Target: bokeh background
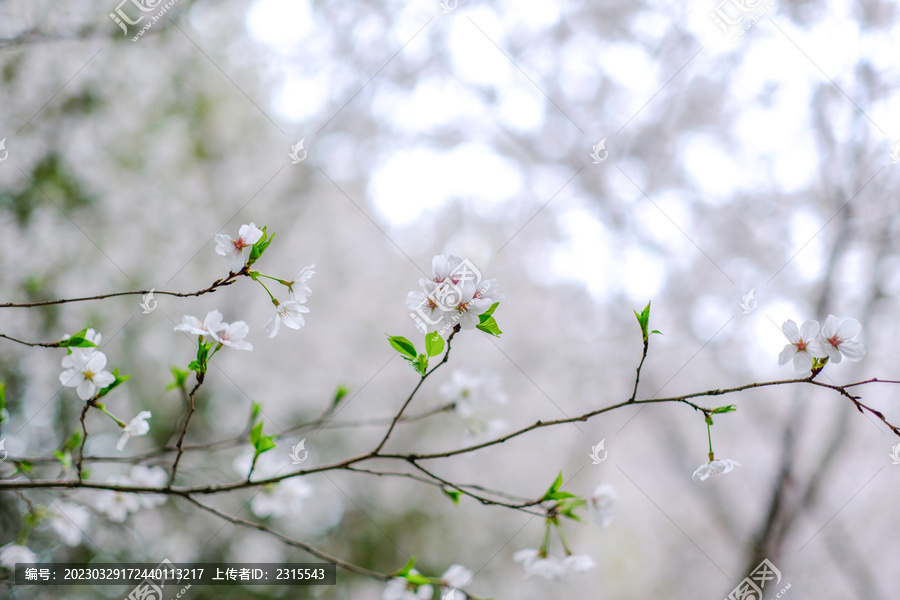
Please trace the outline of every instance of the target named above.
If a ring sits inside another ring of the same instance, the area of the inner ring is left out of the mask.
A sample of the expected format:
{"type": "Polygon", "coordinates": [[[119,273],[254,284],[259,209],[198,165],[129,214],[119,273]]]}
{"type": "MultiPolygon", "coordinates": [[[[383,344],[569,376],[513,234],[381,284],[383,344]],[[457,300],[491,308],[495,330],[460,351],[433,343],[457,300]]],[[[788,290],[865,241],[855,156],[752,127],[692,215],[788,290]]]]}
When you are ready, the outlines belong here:
{"type": "MultiPolygon", "coordinates": [[[[862,321],[866,360],[827,366],[822,379],[841,384],[874,376],[896,379],[900,304],[899,170],[889,153],[900,137],[897,4],[881,0],[777,1],[734,44],[719,30],[709,13],[738,14],[734,4],[659,2],[317,2],[301,0],[180,0],[135,43],[108,16],[119,8],[136,19],[135,3],[0,1],[0,134],[9,157],[0,165],[0,279],[3,301],[34,301],[137,289],[197,291],[226,274],[212,237],[252,221],[278,234],[258,268],[286,278],[315,262],[306,328],[267,339],[262,328],[272,308],[264,291],[247,279],[200,299],[158,297],[158,309],[144,316],[135,297],[0,312],[0,332],[26,340],[51,341],[90,325],[102,333],[110,364],[133,376],[107,403],[121,417],[152,410],[150,435],[130,441],[125,457],[168,443],[183,407],[168,370],[192,360],[193,341],[171,330],[184,314],[203,315],[213,308],[250,324],[253,353],[220,352],[199,397],[188,441],[199,444],[242,432],[254,401],[262,403],[266,431],[284,432],[326,411],[338,385],[350,390],[329,428],[285,434],[267,460],[289,464],[288,448],[305,437],[312,465],[338,460],[371,450],[417,379],[385,341],[385,333],[419,339],[403,302],[438,253],[464,255],[499,282],[506,298],[496,313],[503,337],[468,331],[456,337],[450,363],[426,383],[410,409],[416,415],[447,403],[439,390],[456,372],[494,376],[509,401],[481,409],[510,429],[583,412],[628,398],[642,343],[632,312],[652,300],[653,339],[638,394],[643,399],[794,376],[777,365],[782,322],[850,315],[862,321]],[[603,139],[609,159],[595,165],[589,153],[603,139]],[[308,156],[296,165],[287,154],[302,139],[308,156]],[[752,289],[756,308],[746,313],[740,302],[752,289]]],[[[585,495],[602,482],[618,491],[615,521],[605,532],[589,523],[565,525],[570,546],[599,565],[564,585],[526,578],[513,552],[540,545],[541,520],[464,499],[457,507],[436,489],[405,478],[337,472],[306,477],[312,491],[296,506],[262,522],[368,568],[388,573],[415,554],[421,571],[438,576],[453,562],[478,571],[470,591],[492,598],[722,598],[765,557],[780,569],[790,597],[887,599],[897,587],[900,470],[888,457],[896,436],[836,394],[792,385],[726,396],[739,410],[716,418],[712,437],[717,456],[742,463],[733,473],[695,484],[690,473],[707,458],[703,416],[675,403],[616,411],[581,423],[540,430],[476,453],[429,463],[444,478],[538,498],[561,469],[569,491],[585,495]],[[603,438],[609,459],[594,466],[587,454],[603,438]]],[[[113,524],[95,509],[95,493],[0,493],[0,545],[16,539],[29,506],[69,502],[89,507],[90,518],[72,547],[46,522],[32,532],[27,543],[45,561],[304,561],[310,557],[264,534],[225,524],[176,499],[113,524]]],[[[12,457],[51,456],[77,426],[80,401],[58,381],[63,351],[29,348],[4,340],[0,353],[10,415],[1,432],[12,457]]],[[[189,598],[380,598],[384,584],[339,570],[336,588],[191,588],[189,598]]],[[[425,453],[469,443],[460,415],[449,411],[399,427],[388,448],[425,453]]],[[[182,472],[195,481],[234,482],[245,446],[186,455],[182,472]]],[[[88,454],[113,457],[117,435],[109,421],[92,414],[88,454]]],[[[860,388],[866,402],[900,422],[894,386],[860,388]]],[[[209,500],[223,510],[254,521],[250,491],[209,500]]],[[[124,589],[68,587],[66,598],[120,598],[124,589]]],[[[128,462],[92,463],[92,479],[127,473],[128,462]]],[[[62,590],[3,588],[13,598],[58,597],[62,590]]]]}

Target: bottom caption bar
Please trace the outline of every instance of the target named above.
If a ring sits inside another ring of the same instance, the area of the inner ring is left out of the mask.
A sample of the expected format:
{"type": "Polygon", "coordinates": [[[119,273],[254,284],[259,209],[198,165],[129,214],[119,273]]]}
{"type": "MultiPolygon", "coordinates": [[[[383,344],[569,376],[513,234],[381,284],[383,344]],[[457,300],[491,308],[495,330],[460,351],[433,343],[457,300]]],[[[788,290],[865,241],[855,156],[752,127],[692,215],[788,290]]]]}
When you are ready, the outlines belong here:
{"type": "Polygon", "coordinates": [[[332,563],[173,563],[167,559],[158,564],[150,563],[91,564],[77,563],[17,563],[15,570],[15,585],[140,585],[155,586],[157,590],[186,585],[334,585],[336,581],[336,565],[332,563]]]}

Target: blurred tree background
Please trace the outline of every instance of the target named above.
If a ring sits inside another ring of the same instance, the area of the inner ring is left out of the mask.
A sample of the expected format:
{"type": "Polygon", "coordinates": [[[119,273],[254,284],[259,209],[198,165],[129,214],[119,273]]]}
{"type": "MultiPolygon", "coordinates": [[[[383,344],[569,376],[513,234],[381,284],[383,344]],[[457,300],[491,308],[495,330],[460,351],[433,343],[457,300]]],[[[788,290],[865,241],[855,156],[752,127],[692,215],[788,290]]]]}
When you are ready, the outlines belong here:
{"type": "MultiPolygon", "coordinates": [[[[443,404],[439,389],[456,371],[496,375],[509,401],[488,411],[511,429],[628,399],[642,344],[632,313],[652,299],[654,336],[637,397],[646,398],[795,376],[777,363],[783,320],[824,319],[829,314],[859,318],[869,355],[862,363],[829,366],[822,377],[839,384],[871,377],[898,379],[896,356],[900,324],[900,173],[888,154],[900,131],[897,3],[879,0],[776,2],[734,45],[709,16],[719,8],[735,15],[734,4],[650,2],[323,2],[304,0],[179,0],[135,42],[130,39],[148,19],[123,33],[109,13],[142,14],[135,3],[0,1],[0,134],[9,157],[0,165],[1,301],[36,301],[135,289],[198,291],[226,273],[212,238],[251,221],[278,233],[259,269],[284,278],[315,262],[306,328],[265,338],[270,300],[248,280],[199,298],[158,297],[158,310],[144,316],[135,297],[0,312],[0,333],[45,342],[90,325],[102,333],[110,364],[134,376],[108,403],[121,416],[152,410],[151,435],[131,441],[125,456],[168,443],[183,408],[178,392],[165,390],[172,364],[184,368],[193,357],[192,343],[172,330],[184,314],[201,315],[215,308],[250,325],[253,353],[220,353],[200,395],[188,442],[201,443],[241,433],[254,401],[261,402],[267,431],[283,432],[326,411],[339,385],[350,390],[329,427],[287,434],[272,455],[305,438],[312,465],[367,452],[383,437],[385,425],[337,426],[393,416],[417,380],[383,335],[417,335],[403,302],[438,253],[464,255],[499,282],[506,298],[497,313],[502,338],[467,331],[455,339],[450,364],[425,385],[410,410],[417,414],[443,404]],[[589,152],[603,139],[609,158],[595,165],[589,152]],[[294,165],[288,153],[301,139],[308,156],[294,165]],[[746,313],[740,303],[752,288],[756,309],[746,313]]],[[[369,569],[391,572],[416,555],[420,570],[436,576],[454,562],[478,571],[471,591],[492,598],[722,598],[765,557],[778,566],[794,597],[887,599],[897,587],[900,470],[887,457],[895,436],[838,395],[804,387],[780,387],[729,395],[738,412],[717,417],[712,432],[716,455],[743,463],[735,472],[699,484],[690,479],[707,454],[703,416],[677,404],[621,410],[574,425],[543,429],[480,452],[429,463],[443,477],[538,498],[561,468],[569,491],[584,495],[600,482],[614,485],[619,497],[614,524],[604,532],[590,525],[567,524],[569,545],[599,566],[563,585],[525,577],[512,553],[541,543],[541,519],[464,500],[457,507],[437,490],[408,479],[339,472],[308,476],[313,492],[296,511],[264,520],[270,526],[369,569]],[[588,453],[603,438],[610,459],[592,466],[588,453]]],[[[158,509],[139,511],[118,525],[94,510],[80,543],[70,548],[45,524],[33,531],[28,544],[45,561],[304,561],[311,557],[264,534],[226,524],[172,497],[158,509]]],[[[58,389],[61,352],[5,343],[0,344],[0,375],[7,383],[6,447],[14,456],[50,456],[77,427],[81,403],[70,389],[58,389]]],[[[385,584],[339,570],[337,587],[191,588],[190,598],[380,598],[385,584]]],[[[464,421],[451,412],[400,426],[388,447],[428,453],[467,444],[464,421]]],[[[0,493],[0,545],[16,538],[26,506],[62,499],[91,506],[94,493],[0,493]]],[[[186,455],[182,472],[198,481],[233,482],[242,447],[186,455]]],[[[87,454],[112,455],[117,435],[109,423],[92,414],[87,454]]],[[[895,391],[888,386],[863,390],[869,404],[900,420],[895,391]]],[[[209,501],[226,512],[253,520],[249,490],[209,501]]],[[[122,589],[66,587],[66,598],[123,597],[122,589]]],[[[127,472],[128,464],[93,464],[93,480],[127,472]]],[[[15,598],[57,597],[57,590],[11,589],[15,598]]]]}

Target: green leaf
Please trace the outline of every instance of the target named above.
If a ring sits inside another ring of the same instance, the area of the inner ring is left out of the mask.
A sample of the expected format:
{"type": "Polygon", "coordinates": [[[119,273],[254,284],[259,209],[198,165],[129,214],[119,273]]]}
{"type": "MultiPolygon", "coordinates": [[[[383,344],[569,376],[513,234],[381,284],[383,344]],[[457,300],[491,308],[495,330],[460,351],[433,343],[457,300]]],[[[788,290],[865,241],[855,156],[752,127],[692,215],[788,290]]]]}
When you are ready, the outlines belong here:
{"type": "Polygon", "coordinates": [[[350,389],[342,385],[339,385],[336,390],[333,400],[333,406],[337,406],[346,395],[349,394],[350,389]]]}
{"type": "Polygon", "coordinates": [[[260,422],[252,428],[250,435],[250,440],[255,449],[254,459],[263,453],[276,447],[276,445],[271,436],[262,435],[263,422],[260,422]]]}
{"type": "Polygon", "coordinates": [[[427,370],[428,366],[428,357],[424,354],[419,354],[415,359],[409,361],[415,370],[423,376],[424,376],[427,370]]]}
{"type": "Polygon", "coordinates": [[[94,343],[86,339],[87,327],[82,330],[65,339],[58,342],[59,347],[65,348],[76,347],[80,348],[97,347],[94,343]]]}
{"type": "Polygon", "coordinates": [[[392,347],[409,360],[416,360],[417,352],[414,345],[407,338],[400,336],[388,336],[388,340],[392,347]]]}
{"type": "Polygon", "coordinates": [[[246,265],[249,266],[255,263],[263,254],[268,247],[275,235],[275,233],[268,237],[267,236],[267,228],[265,225],[262,229],[263,235],[252,247],[246,265]]]}
{"type": "Polygon", "coordinates": [[[252,401],[251,406],[251,412],[249,420],[249,424],[254,424],[260,414],[261,410],[261,403],[254,401],[252,401]]]}
{"type": "Polygon", "coordinates": [[[444,340],[437,331],[425,335],[425,342],[426,352],[429,357],[433,357],[441,354],[445,346],[445,342],[444,340]]]}
{"type": "Polygon", "coordinates": [[[657,330],[654,330],[649,333],[654,334],[664,335],[661,331],[657,330]]]}
{"type": "Polygon", "coordinates": [[[561,470],[557,477],[548,489],[541,501],[552,499],[552,496],[557,493],[563,482],[563,476],[561,470]]]}
{"type": "Polygon", "coordinates": [[[69,469],[72,465],[72,458],[70,453],[57,450],[54,453],[54,455],[63,467],[65,469],[69,469]]]}
{"type": "Polygon", "coordinates": [[[482,323],[489,317],[491,316],[499,305],[499,302],[495,302],[486,312],[480,314],[479,317],[482,323]]]}
{"type": "Polygon", "coordinates": [[[416,556],[411,556],[405,566],[394,574],[395,576],[400,577],[405,577],[414,569],[416,561],[416,556]]]}
{"type": "Polygon", "coordinates": [[[69,451],[74,449],[80,445],[82,434],[78,431],[74,431],[71,436],[67,439],[62,448],[63,451],[69,451]]]}
{"type": "Polygon", "coordinates": [[[735,404],[718,407],[712,410],[712,414],[716,414],[734,412],[737,408],[735,404]]]}
{"type": "Polygon", "coordinates": [[[649,336],[648,331],[649,322],[650,304],[649,300],[647,305],[641,313],[634,311],[635,316],[636,316],[640,326],[642,334],[642,339],[646,342],[649,336]]]}
{"type": "Polygon", "coordinates": [[[562,515],[570,519],[577,521],[581,521],[580,517],[573,512],[574,510],[587,505],[587,501],[579,497],[575,497],[561,502],[557,508],[557,511],[562,515]]]}
{"type": "Polygon", "coordinates": [[[442,487],[441,489],[444,494],[452,500],[454,504],[458,505],[460,500],[461,492],[457,490],[452,490],[442,487]]]}
{"type": "Polygon", "coordinates": [[[173,381],[166,386],[165,390],[167,391],[178,388],[179,389],[183,389],[185,385],[186,380],[192,369],[188,370],[183,370],[177,367],[173,366],[169,368],[173,376],[173,381]]]}
{"type": "Polygon", "coordinates": [[[0,380],[0,424],[7,418],[7,412],[5,408],[6,400],[6,385],[5,380],[0,380]]]}
{"type": "Polygon", "coordinates": [[[561,500],[578,497],[568,492],[557,491],[552,493],[545,496],[545,499],[550,500],[561,500]]]}
{"type": "Polygon", "coordinates": [[[126,381],[130,379],[131,375],[120,376],[118,369],[115,369],[111,372],[115,379],[113,383],[106,387],[100,390],[96,397],[98,399],[103,397],[120,385],[126,381]]]}
{"type": "Polygon", "coordinates": [[[30,473],[33,471],[33,467],[31,463],[27,461],[16,461],[15,464],[19,470],[25,473],[30,473]]]}
{"type": "MultiPolygon", "coordinates": [[[[492,316],[487,316],[489,317],[483,319],[480,324],[476,326],[476,328],[489,334],[494,336],[499,337],[502,333],[496,321],[492,316]]],[[[479,318],[483,318],[483,314],[482,316],[479,318]]]]}
{"type": "Polygon", "coordinates": [[[431,580],[429,578],[419,574],[407,574],[404,578],[410,583],[416,586],[426,585],[431,583],[431,580]]]}

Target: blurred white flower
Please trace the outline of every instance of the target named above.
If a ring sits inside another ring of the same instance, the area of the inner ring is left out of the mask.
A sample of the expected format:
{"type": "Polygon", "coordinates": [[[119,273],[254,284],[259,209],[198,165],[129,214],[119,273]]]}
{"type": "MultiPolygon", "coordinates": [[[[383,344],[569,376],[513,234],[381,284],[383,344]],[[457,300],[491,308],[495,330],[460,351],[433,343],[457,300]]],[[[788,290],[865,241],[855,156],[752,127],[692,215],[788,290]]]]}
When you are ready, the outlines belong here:
{"type": "Polygon", "coordinates": [[[819,332],[819,323],[814,320],[807,320],[799,329],[793,320],[786,320],[782,327],[782,331],[790,343],[785,346],[779,356],[779,367],[792,360],[795,369],[798,374],[809,374],[813,364],[813,357],[823,357],[827,355],[822,342],[817,336],[819,332]]]}
{"type": "Polygon", "coordinates": [[[441,577],[441,579],[447,587],[454,588],[460,588],[469,584],[473,576],[473,572],[462,565],[455,564],[450,566],[447,570],[441,577]]]}
{"type": "Polygon", "coordinates": [[[115,381],[115,377],[109,372],[105,370],[107,359],[106,355],[101,351],[76,348],[62,360],[62,367],[66,369],[59,377],[61,383],[66,387],[75,387],[78,395],[83,400],[89,400],[100,390],[110,385],[115,381]]]}
{"type": "Polygon", "coordinates": [[[591,557],[584,555],[570,555],[561,561],[555,557],[548,556],[544,557],[540,556],[539,550],[533,549],[524,549],[515,553],[513,558],[515,562],[522,562],[526,573],[526,577],[536,575],[552,581],[565,581],[574,573],[586,571],[596,566],[595,562],[591,557]]]}
{"type": "Polygon", "coordinates": [[[14,571],[16,563],[37,563],[38,559],[37,555],[25,546],[10,543],[0,547],[0,565],[14,571]]]}
{"type": "Polygon", "coordinates": [[[302,303],[306,302],[312,291],[306,283],[315,273],[314,269],[316,265],[312,264],[302,269],[295,278],[289,287],[290,299],[302,303]]]}
{"type": "Polygon", "coordinates": [[[183,331],[195,335],[204,336],[213,335],[217,332],[226,328],[228,324],[223,322],[223,315],[217,310],[209,311],[202,322],[194,316],[188,315],[184,315],[181,324],[175,326],[175,331],[183,331]]]}
{"type": "Polygon", "coordinates": [[[309,312],[309,308],[294,300],[289,300],[276,305],[276,306],[273,314],[265,325],[268,337],[272,338],[276,336],[282,322],[289,328],[297,330],[306,324],[302,315],[309,312]]]}
{"type": "Polygon", "coordinates": [[[743,466],[739,463],[730,459],[725,459],[721,460],[714,460],[706,464],[701,465],[693,474],[692,477],[695,482],[704,481],[712,475],[721,473],[724,474],[731,472],[735,466],[743,466]]]}
{"type": "MultiPolygon", "coordinates": [[[[417,587],[411,584],[404,578],[398,577],[390,580],[382,595],[383,600],[431,600],[433,593],[433,586],[426,584],[417,587]]],[[[415,575],[420,574],[414,569],[409,572],[415,575]]]]}
{"type": "Polygon", "coordinates": [[[243,321],[237,321],[226,325],[225,328],[217,332],[211,332],[213,338],[225,346],[233,348],[237,350],[245,350],[252,351],[253,347],[251,343],[244,341],[249,332],[249,326],[243,321]]]}
{"type": "Polygon", "coordinates": [[[150,429],[149,423],[146,422],[151,416],[151,411],[141,411],[126,425],[122,435],[118,441],[116,447],[118,451],[122,451],[130,438],[146,435],[150,429]]]}
{"type": "MultiPolygon", "coordinates": [[[[118,523],[123,523],[127,518],[129,514],[138,511],[141,506],[138,494],[107,490],[101,490],[94,495],[94,507],[100,512],[106,514],[110,521],[118,523]]],[[[126,476],[111,476],[106,479],[107,483],[116,485],[129,486],[134,483],[126,476]]]]}
{"type": "Polygon", "coordinates": [[[67,546],[74,547],[81,543],[82,537],[90,522],[90,512],[86,507],[68,502],[59,502],[49,507],[48,523],[53,530],[63,541],[67,546]]]}
{"type": "Polygon", "coordinates": [[[506,421],[499,419],[484,420],[480,413],[490,404],[501,405],[507,403],[507,396],[501,388],[499,377],[494,374],[475,375],[461,370],[457,370],[452,373],[450,380],[440,385],[439,394],[443,400],[454,403],[455,412],[461,417],[466,427],[466,441],[481,441],[493,438],[505,431],[508,425],[506,421]]]}
{"type": "Polygon", "coordinates": [[[495,439],[501,435],[509,429],[509,423],[503,419],[492,419],[485,421],[473,417],[462,420],[466,427],[463,438],[465,443],[475,444],[495,439]]]}
{"type": "Polygon", "coordinates": [[[252,498],[250,508],[254,515],[260,518],[280,518],[299,513],[304,500],[312,496],[314,490],[313,486],[301,477],[293,477],[274,484],[266,485],[252,498]]]}
{"type": "Polygon", "coordinates": [[[596,524],[603,529],[608,528],[614,519],[614,509],[617,499],[617,494],[613,486],[606,484],[599,484],[592,492],[588,499],[588,510],[596,524]]]}
{"type": "MultiPolygon", "coordinates": [[[[168,480],[168,473],[161,466],[153,466],[149,467],[142,465],[134,465],[129,472],[129,478],[132,483],[137,486],[155,488],[160,488],[164,486],[168,480]]],[[[167,499],[167,494],[138,494],[138,500],[141,507],[147,509],[151,509],[165,503],[167,499]]]]}
{"type": "Polygon", "coordinates": [[[831,363],[840,363],[843,356],[852,362],[857,362],[866,356],[866,350],[862,343],[850,339],[859,334],[861,327],[860,323],[855,319],[839,319],[833,315],[829,315],[826,319],[822,332],[823,347],[831,363]]]}
{"type": "Polygon", "coordinates": [[[494,374],[474,375],[459,369],[452,373],[450,380],[440,386],[439,393],[446,402],[455,402],[455,410],[463,418],[471,417],[477,409],[489,404],[505,404],[508,399],[506,394],[502,391],[499,377],[494,374]]]}
{"type": "Polygon", "coordinates": [[[217,243],[216,253],[225,257],[226,266],[230,272],[238,272],[244,267],[246,260],[243,253],[245,248],[251,247],[261,239],[263,232],[259,229],[251,222],[249,225],[245,224],[240,227],[238,238],[235,240],[225,234],[216,234],[215,239],[217,243]]]}

